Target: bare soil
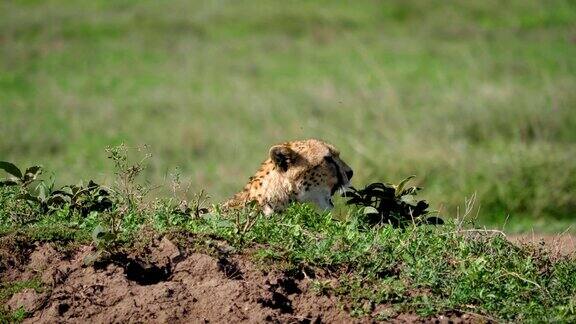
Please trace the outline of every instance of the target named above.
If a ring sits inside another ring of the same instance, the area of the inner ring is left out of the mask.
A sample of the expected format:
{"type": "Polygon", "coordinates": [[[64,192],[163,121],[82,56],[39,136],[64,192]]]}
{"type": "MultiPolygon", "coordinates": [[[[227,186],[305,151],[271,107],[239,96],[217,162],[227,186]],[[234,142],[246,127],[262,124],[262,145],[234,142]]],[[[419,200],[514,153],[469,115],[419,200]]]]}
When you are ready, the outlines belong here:
{"type": "Polygon", "coordinates": [[[29,288],[12,296],[7,305],[11,311],[23,306],[31,315],[24,323],[83,323],[87,322],[112,323],[154,322],[169,323],[212,322],[216,323],[233,322],[284,322],[314,323],[327,322],[340,323],[363,322],[352,318],[335,297],[318,296],[309,289],[310,281],[303,274],[290,276],[280,272],[265,272],[241,255],[229,257],[182,251],[168,239],[161,239],[147,249],[148,255],[115,255],[106,261],[87,266],[84,261],[95,253],[92,246],[82,246],[71,251],[58,251],[51,243],[40,244],[32,248],[25,263],[6,269],[1,282],[39,278],[49,288],[40,294],[29,288]]]}
{"type": "MultiPolygon", "coordinates": [[[[31,289],[26,289],[12,296],[5,304],[11,311],[23,307],[31,314],[24,323],[84,323],[88,322],[107,323],[234,323],[238,322],[259,323],[267,322],[288,323],[356,323],[373,322],[368,318],[352,318],[346,306],[334,296],[317,295],[311,288],[312,278],[330,280],[330,276],[306,271],[291,273],[268,271],[250,261],[246,255],[227,253],[231,248],[222,242],[217,242],[216,253],[205,252],[201,253],[196,249],[179,248],[166,238],[153,240],[149,245],[132,254],[118,253],[91,265],[85,264],[96,252],[92,246],[81,246],[70,249],[59,249],[51,243],[35,243],[8,257],[11,265],[0,272],[0,279],[2,283],[39,278],[47,288],[38,293],[31,289]]],[[[487,319],[470,314],[447,314],[434,318],[420,318],[413,314],[401,314],[388,321],[397,322],[487,322],[487,319]]],[[[574,241],[572,237],[562,239],[563,252],[574,251],[574,241]]],[[[374,308],[373,316],[387,309],[385,304],[374,308]]],[[[519,242],[526,242],[530,237],[517,236],[511,239],[519,242]]],[[[553,238],[543,237],[555,246],[559,246],[553,238]]]]}

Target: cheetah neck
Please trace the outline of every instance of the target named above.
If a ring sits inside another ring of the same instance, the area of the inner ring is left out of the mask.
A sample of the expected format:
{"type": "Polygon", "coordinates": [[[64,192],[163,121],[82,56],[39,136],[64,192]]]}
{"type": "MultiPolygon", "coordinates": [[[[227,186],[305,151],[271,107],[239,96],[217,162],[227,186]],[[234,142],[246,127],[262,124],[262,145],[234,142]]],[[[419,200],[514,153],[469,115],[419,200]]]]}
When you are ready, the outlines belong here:
{"type": "Polygon", "coordinates": [[[296,200],[296,185],[290,181],[285,172],[280,172],[274,165],[270,159],[264,161],[259,169],[254,176],[250,177],[248,182],[241,192],[239,192],[231,199],[225,203],[225,207],[237,208],[242,207],[255,200],[267,216],[275,211],[278,212],[286,208],[289,203],[296,200]]]}

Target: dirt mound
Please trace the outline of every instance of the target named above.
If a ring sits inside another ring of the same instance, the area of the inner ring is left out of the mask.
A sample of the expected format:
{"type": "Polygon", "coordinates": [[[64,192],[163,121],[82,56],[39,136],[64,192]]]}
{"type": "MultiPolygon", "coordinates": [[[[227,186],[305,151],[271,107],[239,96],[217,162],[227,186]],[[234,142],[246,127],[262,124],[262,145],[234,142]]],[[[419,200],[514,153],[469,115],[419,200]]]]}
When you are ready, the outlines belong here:
{"type": "MultiPolygon", "coordinates": [[[[347,307],[336,296],[319,295],[314,292],[312,278],[323,281],[336,280],[333,276],[316,273],[310,269],[288,273],[276,271],[267,272],[252,262],[247,255],[229,253],[233,249],[224,242],[216,242],[208,249],[197,248],[191,238],[186,238],[189,247],[180,249],[167,238],[153,240],[150,244],[135,249],[129,253],[116,253],[87,264],[97,254],[93,246],[82,246],[62,249],[51,243],[29,244],[19,248],[24,252],[9,260],[15,263],[0,274],[0,283],[40,278],[45,288],[41,293],[31,289],[25,289],[13,295],[5,304],[11,312],[22,307],[30,314],[24,323],[83,323],[87,322],[108,323],[191,323],[207,322],[220,323],[238,322],[261,323],[265,322],[288,323],[372,323],[374,318],[352,318],[347,307]]],[[[405,323],[422,322],[458,323],[469,322],[490,322],[489,318],[473,314],[452,312],[433,318],[421,318],[412,313],[398,314],[387,322],[405,323]]],[[[387,305],[377,305],[372,312],[373,316],[386,312],[387,305]]]]}
{"type": "MultiPolygon", "coordinates": [[[[22,307],[30,314],[25,323],[79,323],[90,322],[121,323],[144,322],[176,323],[201,322],[245,322],[256,323],[269,322],[292,323],[351,323],[372,322],[370,318],[352,318],[345,305],[334,296],[317,295],[312,288],[313,279],[324,281],[337,279],[310,270],[287,273],[277,271],[267,272],[250,261],[247,255],[228,253],[233,249],[224,242],[217,242],[209,249],[198,249],[192,239],[180,249],[168,239],[162,238],[128,253],[116,253],[87,265],[87,260],[92,260],[96,252],[92,246],[82,246],[64,249],[50,243],[30,244],[18,247],[22,253],[11,253],[2,249],[2,255],[12,255],[4,259],[9,266],[0,270],[0,283],[40,278],[45,288],[41,293],[27,288],[13,295],[6,303],[7,308],[13,311],[22,307]]],[[[433,318],[421,318],[413,314],[400,314],[390,320],[394,322],[491,322],[490,318],[478,315],[452,312],[433,318]]],[[[374,316],[386,311],[386,305],[377,305],[373,311],[374,316]]],[[[558,242],[552,241],[545,244],[548,248],[561,246],[558,242]]],[[[514,241],[524,241],[522,237],[512,237],[514,241]]]]}
{"type": "Polygon", "coordinates": [[[119,254],[87,267],[84,261],[94,253],[93,247],[83,246],[71,252],[60,252],[50,244],[39,244],[30,254],[26,263],[8,270],[2,275],[2,282],[30,279],[37,277],[49,288],[40,294],[29,288],[16,294],[6,303],[11,310],[23,307],[32,314],[25,322],[32,323],[74,322],[231,322],[293,322],[308,323],[331,322],[359,322],[342,309],[334,297],[318,296],[309,290],[309,281],[304,276],[297,278],[281,273],[266,273],[259,269],[244,256],[211,255],[181,251],[167,239],[163,239],[148,250],[148,255],[133,255],[119,254]]]}

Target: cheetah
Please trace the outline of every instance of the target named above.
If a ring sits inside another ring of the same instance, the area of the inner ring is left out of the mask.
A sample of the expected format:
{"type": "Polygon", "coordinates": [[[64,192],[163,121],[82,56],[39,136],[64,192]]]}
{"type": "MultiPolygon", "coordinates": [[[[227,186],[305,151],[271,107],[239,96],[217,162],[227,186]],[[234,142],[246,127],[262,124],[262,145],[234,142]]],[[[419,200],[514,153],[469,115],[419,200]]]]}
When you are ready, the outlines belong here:
{"type": "Polygon", "coordinates": [[[224,209],[240,208],[251,202],[255,202],[265,215],[269,215],[275,212],[281,212],[292,202],[309,202],[321,209],[328,210],[334,207],[332,197],[336,191],[348,187],[354,171],[339,157],[339,153],[334,146],[317,139],[308,139],[288,142],[272,146],[269,150],[269,158],[264,161],[254,176],[250,177],[244,189],[236,194],[229,200],[223,204],[224,209]]]}

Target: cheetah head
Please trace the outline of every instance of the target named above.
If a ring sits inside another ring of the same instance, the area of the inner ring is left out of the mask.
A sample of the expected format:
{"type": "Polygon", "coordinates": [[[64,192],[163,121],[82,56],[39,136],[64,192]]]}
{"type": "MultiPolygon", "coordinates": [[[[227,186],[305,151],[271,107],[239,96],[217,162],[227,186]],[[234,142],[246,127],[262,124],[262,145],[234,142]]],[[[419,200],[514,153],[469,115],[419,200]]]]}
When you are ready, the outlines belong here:
{"type": "Polygon", "coordinates": [[[350,185],[350,180],[353,175],[353,171],[340,157],[338,150],[333,145],[315,139],[289,142],[271,147],[269,152],[270,158],[276,169],[279,177],[291,190],[291,200],[302,202],[309,202],[322,209],[333,209],[332,197],[338,190],[342,190],[350,185]]]}

